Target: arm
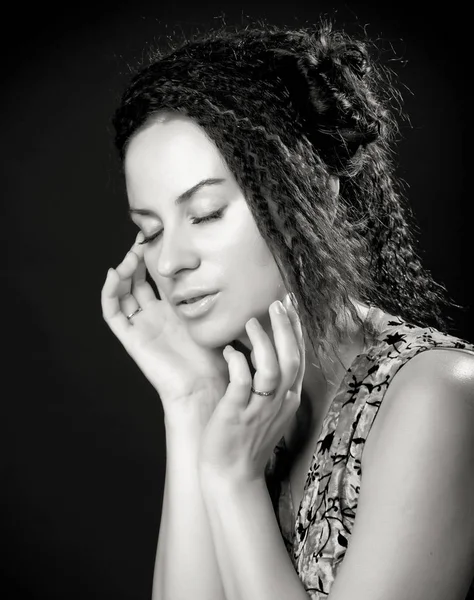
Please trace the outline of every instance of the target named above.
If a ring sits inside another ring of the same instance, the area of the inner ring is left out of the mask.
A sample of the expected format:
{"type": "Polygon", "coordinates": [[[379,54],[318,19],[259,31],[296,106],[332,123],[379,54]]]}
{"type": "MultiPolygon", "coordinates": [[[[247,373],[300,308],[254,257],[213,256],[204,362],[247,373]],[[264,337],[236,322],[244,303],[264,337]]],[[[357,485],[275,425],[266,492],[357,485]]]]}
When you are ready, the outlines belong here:
{"type": "MultiPolygon", "coordinates": [[[[392,382],[383,404],[388,407],[377,441],[377,450],[364,470],[357,515],[347,552],[327,600],[464,600],[473,574],[474,552],[474,359],[439,350],[412,359],[403,369],[404,377],[392,382]]],[[[215,474],[202,472],[202,487],[224,586],[228,600],[305,600],[309,597],[295,571],[282,541],[263,481],[232,482],[215,474]],[[220,560],[226,556],[227,564],[220,560]]]]}
{"type": "Polygon", "coordinates": [[[228,600],[308,600],[308,596],[292,564],[279,529],[265,481],[264,466],[276,444],[287,429],[299,406],[305,366],[303,330],[288,295],[283,304],[273,303],[269,308],[274,343],[258,322],[247,324],[246,329],[253,348],[255,376],[250,373],[247,361],[242,352],[226,350],[224,354],[229,366],[230,383],[225,395],[220,401],[207,426],[200,452],[200,479],[225,592],[228,600]],[[253,380],[259,390],[273,390],[269,397],[252,393],[253,380]]]}
{"type": "Polygon", "coordinates": [[[203,495],[210,518],[210,523],[224,586],[228,600],[308,600],[309,598],[290,560],[278,527],[264,479],[238,482],[203,471],[202,478],[203,495]]]}
{"type": "Polygon", "coordinates": [[[167,464],[161,523],[155,565],[152,594],[153,600],[225,600],[197,475],[198,453],[204,429],[225,391],[228,381],[228,370],[220,350],[205,348],[195,343],[189,335],[185,325],[176,315],[165,300],[158,300],[152,287],[146,280],[146,266],[144,260],[143,233],[139,232],[133,246],[116,269],[109,269],[101,294],[102,313],[105,321],[155,389],[163,406],[166,430],[167,464]],[[134,312],[133,320],[127,316],[134,312]]]}
{"type": "Polygon", "coordinates": [[[202,427],[193,420],[187,422],[183,420],[178,423],[166,423],[166,442],[167,458],[164,497],[154,575],[152,600],[226,600],[217,564],[213,542],[199,484],[197,462],[202,427]]]}

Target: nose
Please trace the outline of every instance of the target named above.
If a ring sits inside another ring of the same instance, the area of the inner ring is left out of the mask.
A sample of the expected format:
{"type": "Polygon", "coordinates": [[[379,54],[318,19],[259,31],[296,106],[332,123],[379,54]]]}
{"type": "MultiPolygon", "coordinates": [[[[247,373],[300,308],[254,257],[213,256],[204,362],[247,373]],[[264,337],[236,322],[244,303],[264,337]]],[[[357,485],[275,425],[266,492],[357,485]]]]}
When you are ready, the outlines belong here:
{"type": "Polygon", "coordinates": [[[200,263],[199,255],[190,238],[177,232],[173,232],[169,229],[162,233],[161,239],[158,248],[158,253],[156,269],[160,276],[170,278],[174,276],[183,269],[194,269],[198,267],[200,263]]]}

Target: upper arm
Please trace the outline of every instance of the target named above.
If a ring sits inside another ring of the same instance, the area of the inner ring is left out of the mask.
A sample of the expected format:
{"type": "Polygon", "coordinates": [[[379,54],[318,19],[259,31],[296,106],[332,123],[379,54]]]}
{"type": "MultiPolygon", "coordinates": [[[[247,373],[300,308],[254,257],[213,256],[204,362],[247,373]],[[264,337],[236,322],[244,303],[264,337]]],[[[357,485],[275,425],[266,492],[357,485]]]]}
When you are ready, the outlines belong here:
{"type": "Polygon", "coordinates": [[[474,572],[474,357],[458,352],[425,352],[410,360],[396,376],[387,390],[383,405],[388,404],[378,433],[375,451],[363,469],[357,513],[349,545],[328,600],[463,600],[474,572]]]}

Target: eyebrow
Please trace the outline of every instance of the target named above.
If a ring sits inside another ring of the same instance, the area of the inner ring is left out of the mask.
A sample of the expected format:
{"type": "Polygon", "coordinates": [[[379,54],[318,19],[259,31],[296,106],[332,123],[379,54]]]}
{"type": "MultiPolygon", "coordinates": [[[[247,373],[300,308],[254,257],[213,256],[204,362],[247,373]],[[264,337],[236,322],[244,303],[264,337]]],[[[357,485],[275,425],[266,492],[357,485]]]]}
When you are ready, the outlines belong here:
{"type": "MultiPolygon", "coordinates": [[[[179,205],[186,201],[190,200],[199,190],[206,186],[220,184],[225,182],[225,178],[209,178],[201,181],[196,184],[181,194],[175,199],[174,204],[179,205]]],[[[153,211],[148,209],[138,209],[130,208],[128,212],[130,216],[134,214],[146,216],[154,216],[157,214],[153,211]]]]}

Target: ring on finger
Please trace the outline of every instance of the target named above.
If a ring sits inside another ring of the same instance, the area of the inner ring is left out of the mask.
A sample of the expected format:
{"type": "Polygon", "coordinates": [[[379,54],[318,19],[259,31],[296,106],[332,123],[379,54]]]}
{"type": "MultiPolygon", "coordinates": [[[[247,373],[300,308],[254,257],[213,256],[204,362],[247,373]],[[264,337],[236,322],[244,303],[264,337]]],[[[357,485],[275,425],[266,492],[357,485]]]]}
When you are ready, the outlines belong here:
{"type": "Polygon", "coordinates": [[[258,395],[267,397],[275,394],[276,393],[276,389],[273,390],[269,392],[259,391],[257,391],[252,385],[251,388],[252,393],[254,393],[258,395]]]}
{"type": "Polygon", "coordinates": [[[136,310],[131,313],[126,317],[129,321],[137,314],[142,311],[142,308],[140,307],[139,306],[136,310]]]}

